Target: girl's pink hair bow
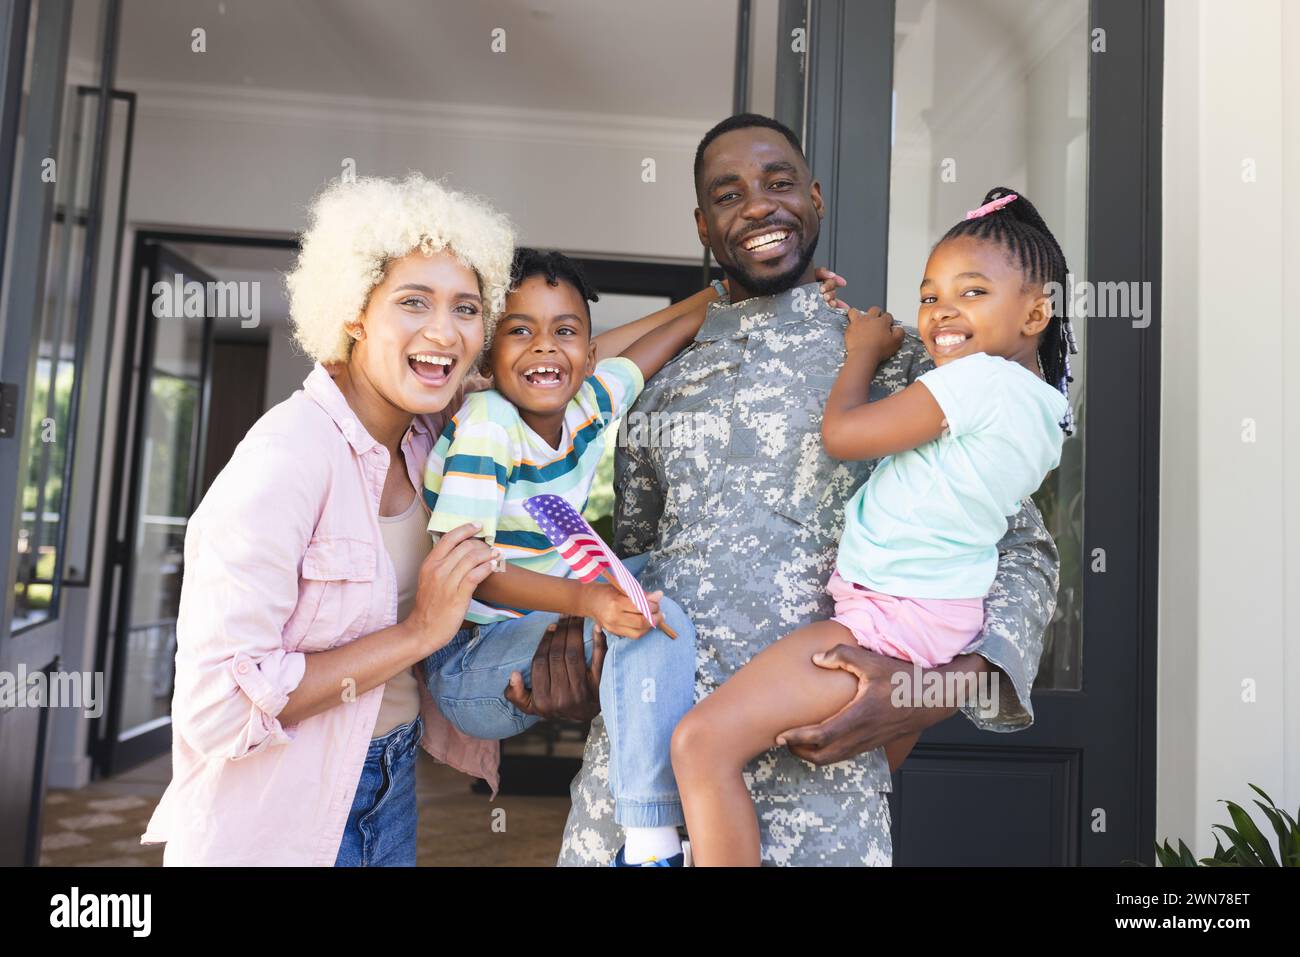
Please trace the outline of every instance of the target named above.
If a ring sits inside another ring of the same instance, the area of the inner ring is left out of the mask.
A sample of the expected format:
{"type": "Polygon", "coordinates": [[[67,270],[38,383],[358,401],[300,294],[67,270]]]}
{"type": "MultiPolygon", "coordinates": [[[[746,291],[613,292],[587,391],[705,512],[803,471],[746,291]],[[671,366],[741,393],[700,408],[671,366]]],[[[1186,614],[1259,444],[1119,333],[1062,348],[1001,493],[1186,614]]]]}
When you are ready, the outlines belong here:
{"type": "Polygon", "coordinates": [[[965,218],[966,220],[982,217],[1004,207],[1018,198],[1018,194],[1009,193],[999,198],[991,201],[976,209],[967,212],[965,218]]]}

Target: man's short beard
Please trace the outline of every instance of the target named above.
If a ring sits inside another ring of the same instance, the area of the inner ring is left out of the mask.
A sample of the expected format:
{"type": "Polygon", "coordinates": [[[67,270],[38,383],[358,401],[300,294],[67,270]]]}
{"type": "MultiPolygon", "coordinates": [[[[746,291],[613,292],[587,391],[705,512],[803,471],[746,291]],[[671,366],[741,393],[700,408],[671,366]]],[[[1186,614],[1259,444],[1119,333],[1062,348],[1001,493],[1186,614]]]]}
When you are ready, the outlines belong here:
{"type": "Polygon", "coordinates": [[[819,230],[813,236],[810,243],[802,250],[796,265],[785,273],[768,279],[761,279],[751,276],[734,265],[730,266],[718,263],[731,282],[740,286],[752,296],[768,296],[778,294],[794,287],[810,265],[816,250],[820,234],[819,230]]]}

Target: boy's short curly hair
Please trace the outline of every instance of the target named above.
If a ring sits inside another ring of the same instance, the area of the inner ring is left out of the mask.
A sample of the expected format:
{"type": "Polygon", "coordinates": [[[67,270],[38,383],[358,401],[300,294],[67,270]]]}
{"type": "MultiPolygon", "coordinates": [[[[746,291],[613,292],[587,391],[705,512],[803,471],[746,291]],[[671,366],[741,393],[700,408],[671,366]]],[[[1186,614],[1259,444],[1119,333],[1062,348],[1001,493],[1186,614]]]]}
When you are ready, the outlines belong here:
{"type": "Polygon", "coordinates": [[[599,301],[599,294],[586,278],[581,266],[568,256],[558,251],[544,251],[529,247],[518,247],[515,251],[511,272],[511,292],[515,291],[525,280],[534,276],[541,276],[551,286],[557,286],[560,281],[568,282],[578,292],[585,304],[599,301]]]}
{"type": "Polygon", "coordinates": [[[489,342],[509,286],[514,244],[514,231],[507,218],[477,197],[452,191],[415,172],[400,180],[372,177],[331,184],[315,198],[295,266],[285,278],[296,341],[313,360],[324,363],[347,361],[353,340],[344,327],[357,321],[389,263],[419,249],[427,254],[447,249],[477,274],[484,303],[485,344],[489,342]]]}

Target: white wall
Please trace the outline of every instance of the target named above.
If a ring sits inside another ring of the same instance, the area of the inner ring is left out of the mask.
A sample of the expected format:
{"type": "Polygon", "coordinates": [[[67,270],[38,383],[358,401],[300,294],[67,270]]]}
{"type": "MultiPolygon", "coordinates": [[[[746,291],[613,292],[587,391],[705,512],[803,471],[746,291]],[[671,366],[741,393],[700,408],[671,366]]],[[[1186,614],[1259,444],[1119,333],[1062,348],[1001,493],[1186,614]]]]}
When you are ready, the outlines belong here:
{"type": "Polygon", "coordinates": [[[1199,856],[1213,851],[1212,823],[1230,823],[1221,798],[1253,808],[1250,781],[1294,812],[1300,796],[1300,379],[1294,365],[1300,333],[1300,73],[1290,52],[1300,46],[1300,5],[1279,0],[1182,0],[1166,5],[1161,501],[1157,840],[1183,838],[1199,856]],[[1254,163],[1254,181],[1242,171],[1254,163]]]}
{"type": "Polygon", "coordinates": [[[446,178],[454,188],[483,194],[516,222],[522,242],[574,251],[640,257],[682,257],[693,261],[702,254],[692,219],[694,200],[691,172],[695,144],[712,123],[688,120],[429,104],[234,88],[160,86],[123,80],[119,86],[140,91],[129,212],[130,222],[290,234],[304,228],[306,207],[314,193],[341,173],[345,159],[353,159],[357,174],[400,176],[411,170],[446,178]],[[654,160],[654,182],[643,182],[643,161],[654,160]]]}
{"type": "Polygon", "coordinates": [[[292,330],[286,317],[278,317],[268,323],[269,341],[265,403],[267,409],[285,400],[300,388],[313,367],[313,363],[292,339],[292,330]]]}

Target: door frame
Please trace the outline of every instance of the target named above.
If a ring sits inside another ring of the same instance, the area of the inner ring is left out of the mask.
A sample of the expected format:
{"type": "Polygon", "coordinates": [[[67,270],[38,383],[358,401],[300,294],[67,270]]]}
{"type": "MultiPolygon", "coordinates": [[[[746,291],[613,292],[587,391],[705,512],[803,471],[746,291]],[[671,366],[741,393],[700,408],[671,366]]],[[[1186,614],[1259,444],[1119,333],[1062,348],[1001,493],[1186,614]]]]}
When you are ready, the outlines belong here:
{"type": "MultiPolygon", "coordinates": [[[[104,565],[105,585],[101,594],[95,670],[107,673],[108,705],[90,737],[95,776],[104,776],[127,769],[170,749],[170,721],[125,739],[120,739],[129,622],[136,569],[133,543],[140,514],[145,443],[141,440],[147,430],[150,392],[145,386],[151,378],[158,319],[149,307],[149,293],[165,259],[188,277],[204,282],[212,277],[145,233],[135,236],[125,344],[122,361],[119,408],[104,565]],[[110,644],[109,635],[119,636],[110,644]]],[[[204,316],[200,365],[201,390],[189,464],[188,496],[192,507],[196,476],[201,466],[194,456],[201,452],[208,402],[208,372],[212,319],[204,316]]]]}
{"type": "MultiPolygon", "coordinates": [[[[678,302],[700,291],[703,285],[700,266],[640,259],[630,260],[597,257],[576,253],[566,254],[578,264],[584,276],[599,293],[655,296],[666,296],[673,302],[678,302]]],[[[718,266],[712,266],[708,277],[721,279],[724,275],[718,266]]]]}
{"type": "MultiPolygon", "coordinates": [[[[13,190],[15,168],[35,177],[47,158],[68,159],[60,152],[73,10],[72,0],[0,0],[0,84],[0,169],[4,174],[4,199],[0,203],[0,262],[5,259],[7,237],[13,236],[13,257],[5,276],[0,363],[0,377],[5,383],[1,404],[14,422],[0,421],[0,488],[21,489],[31,450],[27,426],[44,310],[42,305],[49,257],[49,237],[54,215],[54,189],[13,190]],[[35,18],[29,94],[24,98],[33,11],[35,18]],[[27,114],[21,157],[17,146],[22,114],[27,114]]],[[[77,450],[76,417],[99,258],[113,81],[121,16],[121,0],[109,0],[98,12],[99,100],[89,154],[89,188],[75,333],[75,379],[67,423],[64,475],[70,475],[77,450]]],[[[9,825],[0,834],[0,864],[34,864],[38,863],[51,709],[39,707],[34,732],[16,709],[0,709],[0,781],[6,782],[0,812],[9,825]]],[[[67,534],[68,502],[60,521],[50,617],[13,632],[16,541],[21,522],[22,495],[15,494],[12,508],[0,512],[0,669],[12,672],[23,666],[30,674],[60,670],[64,617],[59,606],[67,534]]]]}
{"type": "Polygon", "coordinates": [[[1151,323],[1127,349],[1125,341],[1135,331],[1122,321],[1094,322],[1089,329],[1090,341],[1107,353],[1107,366],[1087,369],[1091,378],[1088,413],[1106,422],[1106,440],[1085,452],[1085,548],[1105,547],[1126,557],[1122,566],[1084,578],[1084,614],[1102,620],[1101,628],[1116,627],[1136,633],[1128,658],[1117,671],[1126,683],[1123,693],[1136,701],[1135,775],[1128,799],[1136,810],[1136,844],[1127,857],[1151,865],[1155,864],[1158,655],[1160,416],[1162,309],[1162,217],[1164,0],[1090,0],[1090,30],[1101,28],[1113,39],[1106,54],[1112,68],[1103,72],[1090,71],[1087,271],[1089,276],[1147,282],[1151,291],[1151,323]],[[1118,475],[1137,475],[1133,497],[1120,508],[1088,512],[1088,488],[1103,489],[1118,475]],[[1129,571],[1133,576],[1131,590],[1122,585],[1129,571]],[[1127,37],[1134,42],[1112,42],[1127,37]]]}
{"type": "MultiPolygon", "coordinates": [[[[1087,422],[1104,423],[1104,439],[1086,444],[1084,459],[1084,551],[1105,547],[1110,561],[1107,574],[1084,572],[1083,689],[1034,692],[1038,722],[1010,738],[981,731],[959,714],[927,731],[913,754],[978,759],[982,748],[1017,749],[1062,764],[1055,787],[1063,789],[1072,811],[1060,836],[1067,863],[1153,862],[1155,834],[1160,367],[1160,324],[1163,0],[1089,0],[1089,30],[1106,30],[1108,51],[1090,54],[1088,96],[1087,279],[1151,282],[1151,324],[1132,340],[1128,322],[1097,320],[1088,326],[1087,352],[1106,361],[1088,363],[1084,441],[1088,443],[1087,422]],[[1124,741],[1123,753],[1089,758],[1053,743],[1053,699],[1088,695],[1118,704],[1104,720],[1109,739],[1124,741]],[[1105,494],[1117,475],[1132,477],[1128,495],[1105,494]],[[1106,830],[1092,827],[1097,809],[1108,810],[1106,830]],[[1119,793],[1105,780],[1111,771],[1127,783],[1119,793]],[[1096,640],[1101,635],[1132,636],[1132,643],[1096,640]],[[1097,69],[1097,56],[1105,56],[1106,70],[1097,69]]],[[[884,302],[888,246],[895,6],[893,0],[811,0],[806,150],[814,174],[828,189],[828,266],[852,279],[864,302],[884,302]]],[[[907,848],[898,844],[906,766],[894,778],[895,863],[907,864],[907,848]]]]}

